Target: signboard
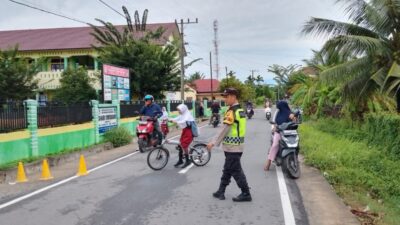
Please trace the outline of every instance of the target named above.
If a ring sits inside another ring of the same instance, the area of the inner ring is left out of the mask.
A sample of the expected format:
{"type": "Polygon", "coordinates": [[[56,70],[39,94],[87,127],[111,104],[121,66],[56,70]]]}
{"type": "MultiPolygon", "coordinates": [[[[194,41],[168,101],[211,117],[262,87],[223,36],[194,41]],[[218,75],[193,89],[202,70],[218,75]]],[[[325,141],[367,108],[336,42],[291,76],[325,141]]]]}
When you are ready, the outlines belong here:
{"type": "Polygon", "coordinates": [[[104,134],[107,131],[113,128],[118,126],[117,121],[117,111],[116,107],[100,107],[99,110],[98,116],[99,132],[100,134],[104,134]]]}
{"type": "Polygon", "coordinates": [[[114,100],[125,101],[130,101],[130,82],[129,69],[103,64],[103,85],[104,101],[110,101],[114,100]]]}

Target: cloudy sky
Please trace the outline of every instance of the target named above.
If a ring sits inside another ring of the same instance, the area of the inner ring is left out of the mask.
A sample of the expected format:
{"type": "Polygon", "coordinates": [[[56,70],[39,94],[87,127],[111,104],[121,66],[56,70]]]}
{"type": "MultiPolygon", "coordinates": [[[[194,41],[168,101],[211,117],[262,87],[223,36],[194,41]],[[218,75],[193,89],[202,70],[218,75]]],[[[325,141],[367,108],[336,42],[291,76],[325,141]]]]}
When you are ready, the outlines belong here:
{"type": "MultiPolygon", "coordinates": [[[[167,22],[172,22],[176,19],[199,18],[199,24],[188,25],[184,27],[186,40],[189,44],[186,49],[191,53],[186,57],[186,62],[199,57],[204,59],[191,67],[186,74],[190,74],[198,70],[209,77],[209,52],[213,50],[213,21],[218,19],[219,27],[219,47],[220,77],[225,75],[225,67],[236,72],[239,78],[243,79],[250,74],[250,70],[257,70],[264,78],[267,83],[271,83],[273,75],[267,72],[267,66],[274,64],[286,65],[293,64],[301,64],[303,59],[311,57],[311,49],[319,49],[323,42],[318,39],[300,36],[300,31],[304,23],[311,17],[318,17],[345,20],[343,13],[343,7],[334,4],[335,0],[135,0],[102,0],[122,12],[121,6],[125,5],[133,16],[134,10],[139,10],[141,16],[144,9],[149,9],[148,23],[167,22]]],[[[82,24],[38,11],[13,3],[8,0],[0,0],[0,30],[30,29],[37,28],[62,27],[82,26],[82,24]]],[[[28,4],[88,22],[94,23],[94,18],[98,18],[117,24],[125,24],[124,18],[103,5],[99,0],[15,0],[28,4]]]]}

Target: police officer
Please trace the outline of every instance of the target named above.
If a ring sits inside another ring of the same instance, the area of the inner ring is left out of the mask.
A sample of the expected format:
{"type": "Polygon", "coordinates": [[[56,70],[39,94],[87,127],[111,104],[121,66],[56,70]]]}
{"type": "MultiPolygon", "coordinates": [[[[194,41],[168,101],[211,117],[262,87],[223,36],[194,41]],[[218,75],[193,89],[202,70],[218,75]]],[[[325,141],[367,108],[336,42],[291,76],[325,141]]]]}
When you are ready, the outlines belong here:
{"type": "Polygon", "coordinates": [[[223,128],[211,142],[206,146],[209,151],[215,146],[218,146],[223,142],[222,148],[225,155],[225,162],[219,188],[213,195],[216,199],[225,200],[225,189],[229,184],[232,176],[241,190],[241,194],[238,196],[233,198],[233,201],[239,202],[252,201],[252,199],[246,177],[241,166],[240,160],[243,153],[244,145],[244,139],[246,131],[246,114],[239,104],[238,99],[239,94],[237,90],[233,88],[229,88],[224,91],[223,95],[229,108],[224,117],[223,128]]]}

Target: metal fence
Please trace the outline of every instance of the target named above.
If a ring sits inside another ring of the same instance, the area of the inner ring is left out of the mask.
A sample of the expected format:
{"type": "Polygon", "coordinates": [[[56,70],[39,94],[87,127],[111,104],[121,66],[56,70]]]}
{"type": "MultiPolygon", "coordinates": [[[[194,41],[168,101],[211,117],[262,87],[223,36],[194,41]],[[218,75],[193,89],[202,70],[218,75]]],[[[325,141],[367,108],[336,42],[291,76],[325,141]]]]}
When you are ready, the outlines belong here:
{"type": "Polygon", "coordinates": [[[38,128],[58,126],[69,124],[78,124],[91,121],[92,119],[92,107],[87,103],[79,103],[71,105],[66,105],[53,102],[55,103],[47,103],[46,106],[38,106],[38,128]]]}
{"type": "Polygon", "coordinates": [[[27,128],[26,109],[23,104],[22,102],[9,102],[7,103],[0,103],[0,133],[3,133],[18,130],[27,128]]]}
{"type": "Polygon", "coordinates": [[[145,102],[139,101],[135,102],[134,102],[126,104],[121,104],[120,107],[121,118],[126,118],[138,116],[141,108],[143,107],[144,103],[145,102]]]}
{"type": "Polygon", "coordinates": [[[189,108],[187,109],[192,110],[193,109],[193,105],[192,101],[184,101],[184,104],[189,108]]]}
{"type": "MultiPolygon", "coordinates": [[[[88,122],[92,120],[92,108],[89,103],[82,103],[67,105],[57,102],[46,102],[46,104],[40,105],[38,107],[38,128],[60,126],[70,124],[78,124],[88,122]]],[[[9,132],[17,130],[26,129],[27,127],[27,110],[22,102],[14,103],[0,103],[0,133],[9,132]]],[[[125,103],[127,104],[121,103],[120,108],[121,118],[125,118],[138,116],[141,108],[144,106],[144,101],[135,101],[137,102],[125,103]]],[[[171,111],[176,111],[178,105],[183,103],[179,100],[169,102],[171,111]]],[[[184,104],[187,105],[190,110],[193,110],[193,105],[192,101],[184,101],[184,104]]],[[[167,107],[167,101],[155,101],[162,107],[167,107]]],[[[200,102],[196,102],[195,105],[196,115],[199,116],[199,110],[200,102]]],[[[211,106],[212,102],[208,102],[207,107],[211,106]]],[[[221,106],[225,106],[225,102],[221,102],[221,106]]]]}

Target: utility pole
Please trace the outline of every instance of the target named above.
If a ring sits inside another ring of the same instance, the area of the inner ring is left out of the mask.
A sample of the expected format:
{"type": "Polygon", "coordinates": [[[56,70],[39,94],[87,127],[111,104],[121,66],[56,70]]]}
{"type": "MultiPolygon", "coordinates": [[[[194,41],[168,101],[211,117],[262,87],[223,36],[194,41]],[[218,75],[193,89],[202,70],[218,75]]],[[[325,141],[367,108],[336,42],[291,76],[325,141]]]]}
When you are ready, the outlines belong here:
{"type": "Polygon", "coordinates": [[[225,66],[226,78],[228,78],[228,70],[227,66],[225,66]]]}
{"type": "MultiPolygon", "coordinates": [[[[196,18],[196,20],[194,22],[189,19],[186,20],[185,23],[183,19],[180,20],[180,27],[181,45],[180,53],[181,69],[181,99],[183,102],[184,98],[184,84],[185,72],[184,57],[186,56],[185,45],[186,44],[184,40],[184,29],[183,25],[186,24],[197,24],[198,22],[198,18],[196,18]]],[[[175,22],[177,25],[178,27],[178,23],[176,19],[175,22]]]]}
{"type": "Polygon", "coordinates": [[[211,100],[213,100],[213,80],[212,65],[212,53],[210,50],[210,74],[211,80],[210,78],[211,86],[211,100]]]}
{"type": "Polygon", "coordinates": [[[215,60],[215,65],[216,79],[219,80],[219,49],[218,32],[218,21],[216,20],[215,19],[213,24],[214,26],[214,42],[215,60]]]}
{"type": "Polygon", "coordinates": [[[254,79],[254,73],[259,71],[257,70],[253,70],[255,69],[251,70],[250,69],[251,74],[251,78],[254,79]]]}

